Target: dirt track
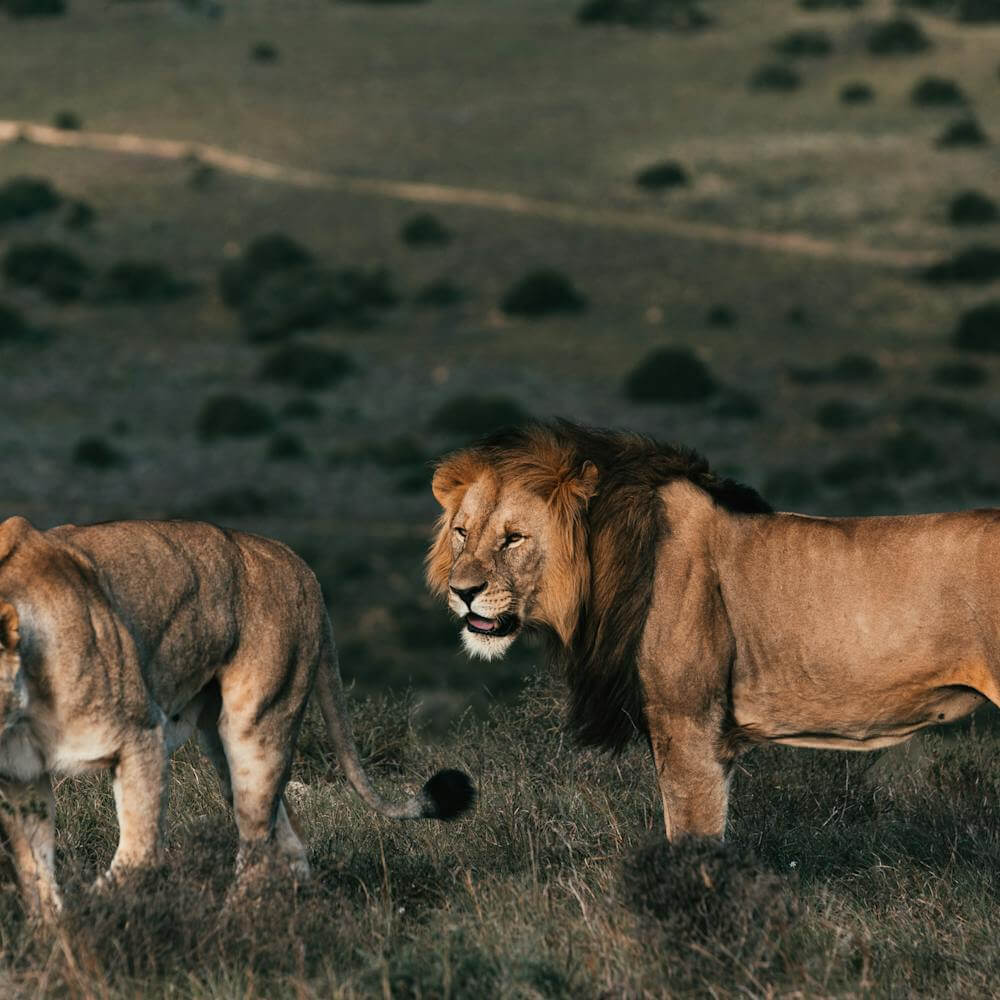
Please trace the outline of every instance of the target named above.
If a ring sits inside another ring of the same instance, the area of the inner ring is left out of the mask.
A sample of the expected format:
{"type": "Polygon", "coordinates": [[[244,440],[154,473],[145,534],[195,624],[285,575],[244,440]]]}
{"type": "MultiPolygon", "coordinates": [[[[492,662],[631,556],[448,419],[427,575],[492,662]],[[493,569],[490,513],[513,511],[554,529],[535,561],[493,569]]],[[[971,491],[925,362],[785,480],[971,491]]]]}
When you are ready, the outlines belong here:
{"type": "Polygon", "coordinates": [[[15,120],[0,120],[0,143],[23,141],[43,146],[68,149],[76,148],[168,160],[193,160],[233,174],[310,189],[343,192],[364,196],[388,198],[422,204],[464,206],[558,221],[568,224],[649,233],[726,245],[825,259],[838,259],[908,270],[933,261],[934,254],[873,248],[860,243],[823,240],[804,233],[780,233],[642,215],[629,211],[593,208],[572,203],[530,197],[511,192],[382,179],[351,177],[282,165],[203,143],[160,139],[136,135],[62,130],[47,125],[15,120]]]}

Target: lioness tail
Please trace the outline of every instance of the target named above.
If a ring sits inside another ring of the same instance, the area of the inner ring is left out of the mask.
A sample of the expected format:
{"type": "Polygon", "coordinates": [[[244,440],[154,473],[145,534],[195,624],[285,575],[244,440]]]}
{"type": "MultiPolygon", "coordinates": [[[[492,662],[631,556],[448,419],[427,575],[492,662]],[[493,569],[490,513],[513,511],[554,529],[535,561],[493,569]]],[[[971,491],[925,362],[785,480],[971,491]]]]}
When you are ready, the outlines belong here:
{"type": "Polygon", "coordinates": [[[372,808],[388,818],[403,819],[430,818],[448,820],[458,817],[474,804],[476,791],[469,777],[462,771],[450,769],[437,772],[424,785],[420,793],[401,804],[393,804],[382,798],[374,789],[358,756],[350,720],[345,707],[345,700],[333,638],[328,640],[329,656],[320,666],[316,682],[316,691],[329,736],[333,744],[340,764],[347,778],[361,799],[372,808]]]}

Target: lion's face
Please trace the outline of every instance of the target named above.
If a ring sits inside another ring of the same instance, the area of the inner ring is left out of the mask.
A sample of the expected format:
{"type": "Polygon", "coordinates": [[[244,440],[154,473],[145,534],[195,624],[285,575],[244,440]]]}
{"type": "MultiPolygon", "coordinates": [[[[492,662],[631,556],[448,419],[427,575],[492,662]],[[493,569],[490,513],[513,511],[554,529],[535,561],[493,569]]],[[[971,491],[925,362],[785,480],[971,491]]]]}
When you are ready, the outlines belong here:
{"type": "Polygon", "coordinates": [[[468,654],[488,660],[503,656],[525,626],[547,625],[565,639],[573,632],[585,581],[581,578],[585,561],[579,558],[580,520],[575,515],[582,505],[579,481],[560,482],[554,492],[529,489],[515,478],[487,466],[459,468],[454,464],[442,466],[435,477],[434,491],[444,510],[428,560],[428,580],[432,589],[446,598],[449,608],[462,621],[461,639],[468,654]]]}

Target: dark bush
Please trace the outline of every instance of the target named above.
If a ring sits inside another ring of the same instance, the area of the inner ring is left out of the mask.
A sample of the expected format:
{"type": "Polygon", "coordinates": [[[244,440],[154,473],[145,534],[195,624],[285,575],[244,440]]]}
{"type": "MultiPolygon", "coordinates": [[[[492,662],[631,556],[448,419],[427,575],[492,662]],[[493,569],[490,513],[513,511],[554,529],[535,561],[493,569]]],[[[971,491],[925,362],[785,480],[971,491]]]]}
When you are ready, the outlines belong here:
{"type": "Polygon", "coordinates": [[[514,400],[507,396],[466,394],[454,397],[444,403],[434,412],[429,423],[430,430],[458,434],[468,438],[481,436],[502,427],[519,425],[530,419],[529,414],[514,400]]]}
{"type": "Polygon", "coordinates": [[[276,46],[269,42],[262,41],[254,44],[250,50],[250,57],[253,62],[268,64],[278,61],[279,52],[276,46]]]}
{"type": "Polygon", "coordinates": [[[88,229],[96,219],[96,211],[87,203],[81,200],[76,200],[69,203],[63,222],[67,229],[77,230],[88,229]]]}
{"type": "Polygon", "coordinates": [[[52,301],[63,303],[79,298],[90,276],[90,269],[76,253],[59,245],[44,242],[34,243],[15,243],[10,246],[4,258],[3,266],[5,277],[14,284],[35,288],[52,301]]]}
{"type": "Polygon", "coordinates": [[[934,442],[915,429],[905,429],[884,440],[881,450],[882,457],[889,470],[901,478],[907,478],[932,468],[940,464],[943,457],[934,442]]]}
{"type": "Polygon", "coordinates": [[[1000,354],[1000,300],[994,300],[969,309],[962,316],[952,336],[952,345],[959,349],[1000,354]]]}
{"type": "Polygon", "coordinates": [[[967,117],[950,124],[935,142],[939,148],[955,148],[986,145],[989,141],[987,136],[975,118],[967,117]]]}
{"type": "Polygon", "coordinates": [[[399,302],[388,271],[382,268],[368,272],[356,269],[333,271],[313,266],[303,266],[277,271],[264,278],[241,308],[241,317],[248,339],[259,342],[282,339],[299,330],[313,329],[327,324],[363,327],[372,324],[372,309],[390,307],[399,302]]]}
{"type": "Polygon", "coordinates": [[[225,303],[234,308],[240,306],[258,286],[265,277],[276,272],[312,263],[312,254],[291,238],[283,234],[277,233],[260,237],[251,242],[242,255],[223,264],[219,273],[220,292],[225,303]]]}
{"type": "Polygon", "coordinates": [[[236,394],[222,394],[208,399],[204,404],[197,419],[197,432],[202,439],[208,441],[223,437],[249,437],[262,435],[273,430],[275,421],[270,411],[263,405],[236,394]]]}
{"type": "Polygon", "coordinates": [[[65,0],[4,0],[0,4],[0,8],[5,9],[10,16],[16,18],[45,17],[65,14],[66,6],[65,0]]]}
{"type": "Polygon", "coordinates": [[[938,263],[929,267],[922,272],[923,279],[932,283],[987,283],[1000,278],[1000,247],[982,246],[973,246],[960,251],[952,258],[938,263]]]}
{"type": "Polygon", "coordinates": [[[584,24],[621,24],[634,28],[661,28],[683,30],[702,28],[711,24],[711,18],[696,0],[587,0],[577,11],[577,20],[584,24]]]}
{"type": "Polygon", "coordinates": [[[128,461],[125,455],[119,451],[102,438],[90,436],[80,439],[74,448],[72,457],[75,464],[89,466],[96,469],[103,470],[125,466],[128,461]]]}
{"type": "Polygon", "coordinates": [[[774,50],[782,55],[790,57],[815,57],[829,55],[833,50],[832,42],[827,32],[821,29],[801,29],[790,32],[779,39],[773,45],[774,50]]]}
{"type": "Polygon", "coordinates": [[[102,279],[98,294],[102,301],[130,303],[171,301],[187,294],[192,286],[175,278],[165,266],[157,262],[136,260],[122,260],[111,267],[102,279]]]}
{"type": "Polygon", "coordinates": [[[20,310],[0,302],[0,343],[23,340],[32,338],[35,332],[29,324],[20,310]]]}
{"type": "Polygon", "coordinates": [[[501,299],[500,307],[506,314],[530,317],[538,317],[560,312],[577,312],[586,307],[586,299],[577,290],[567,276],[553,269],[540,269],[527,273],[512,286],[501,299]]]}
{"type": "Polygon", "coordinates": [[[450,243],[453,237],[451,232],[434,214],[423,212],[413,216],[405,222],[400,232],[401,239],[409,246],[442,246],[450,243]]]}
{"type": "Polygon", "coordinates": [[[674,161],[667,161],[643,168],[635,175],[635,183],[646,190],[657,191],[679,186],[683,186],[689,184],[689,175],[682,165],[674,161]]]}
{"type": "Polygon", "coordinates": [[[290,384],[306,390],[315,390],[329,388],[357,369],[354,363],[345,353],[317,346],[291,344],[278,349],[263,362],[258,373],[260,378],[290,384]]]}
{"type": "Polygon", "coordinates": [[[806,309],[801,306],[792,306],[785,312],[785,321],[790,325],[802,327],[810,325],[810,317],[806,309]]]}
{"type": "Polygon", "coordinates": [[[919,23],[905,16],[901,16],[880,23],[874,26],[867,40],[867,47],[869,52],[876,55],[914,54],[923,52],[931,48],[931,43],[919,23]]]}
{"type": "Polygon", "coordinates": [[[718,390],[718,384],[706,365],[688,348],[665,347],[655,350],[646,356],[625,379],[624,390],[627,397],[635,402],[697,403],[709,398],[718,390]]]}
{"type": "Polygon", "coordinates": [[[367,451],[368,457],[378,465],[389,468],[397,468],[407,466],[425,466],[430,458],[418,439],[409,434],[402,434],[382,442],[371,443],[367,451]]]}
{"type": "Polygon", "coordinates": [[[865,0],[798,0],[798,5],[803,9],[811,11],[843,9],[855,9],[859,8],[864,4],[865,0]]]}
{"type": "Polygon", "coordinates": [[[952,388],[974,388],[986,384],[989,380],[989,373],[983,366],[972,362],[952,362],[939,365],[932,372],[932,381],[936,384],[952,388]]]}
{"type": "Polygon", "coordinates": [[[875,96],[875,92],[871,85],[862,81],[855,81],[847,83],[843,86],[840,92],[840,101],[846,104],[855,104],[868,103],[874,100],[875,96]]]}
{"type": "Polygon", "coordinates": [[[267,458],[274,460],[295,460],[307,457],[308,452],[302,440],[298,435],[286,431],[275,434],[271,439],[268,447],[267,458]]]}
{"type": "Polygon", "coordinates": [[[54,125],[57,129],[74,131],[82,128],[82,119],[77,113],[69,110],[64,110],[56,113],[53,120],[54,125]]]}
{"type": "Polygon", "coordinates": [[[53,211],[60,205],[62,198],[47,179],[33,177],[15,177],[0,185],[0,224],[17,219],[25,219],[35,215],[53,211]]]}
{"type": "Polygon", "coordinates": [[[875,382],[884,378],[884,371],[881,365],[873,358],[867,355],[855,353],[851,353],[842,356],[833,364],[830,370],[830,379],[833,381],[851,383],[875,382]]]}
{"type": "Polygon", "coordinates": [[[815,417],[816,423],[826,430],[837,431],[848,430],[863,426],[869,422],[870,416],[866,411],[852,402],[845,400],[830,400],[820,405],[816,410],[815,417]]]}
{"type": "Polygon", "coordinates": [[[285,418],[291,420],[301,420],[313,422],[318,420],[322,417],[323,409],[314,399],[307,397],[300,397],[288,401],[281,409],[281,415],[285,418]]]}
{"type": "Polygon", "coordinates": [[[947,106],[960,105],[966,103],[966,97],[956,82],[950,79],[936,76],[928,76],[920,80],[913,88],[910,96],[913,103],[922,106],[947,106]]]}
{"type": "Polygon", "coordinates": [[[863,455],[849,455],[828,464],[824,467],[821,473],[822,480],[826,485],[837,488],[842,487],[854,487],[866,481],[877,480],[881,477],[883,470],[882,464],[872,457],[863,455]]]}
{"type": "Polygon", "coordinates": [[[960,21],[972,23],[993,22],[1000,22],[1000,0],[959,0],[958,17],[960,21]]]}
{"type": "Polygon", "coordinates": [[[443,308],[457,304],[465,298],[465,293],[462,288],[448,278],[438,278],[430,282],[418,291],[414,298],[415,304],[443,308]]]}
{"type": "Polygon", "coordinates": [[[797,465],[790,465],[773,470],[764,481],[763,494],[769,501],[782,508],[793,508],[813,501],[817,494],[817,485],[812,475],[797,465]]]}
{"type": "Polygon", "coordinates": [[[911,421],[915,420],[932,424],[951,423],[968,423],[973,413],[969,406],[955,399],[940,396],[916,395],[904,400],[900,411],[903,418],[911,421]]]}
{"type": "Polygon", "coordinates": [[[791,66],[781,63],[770,63],[760,67],[752,74],[748,84],[750,89],[759,91],[790,92],[799,88],[802,82],[800,74],[791,66]]]}
{"type": "Polygon", "coordinates": [[[726,305],[718,304],[710,307],[706,315],[706,323],[712,326],[723,327],[731,327],[736,325],[738,318],[736,311],[726,305]]]}
{"type": "Polygon", "coordinates": [[[949,221],[955,225],[973,225],[994,223],[1000,219],[1000,211],[994,201],[982,193],[972,190],[967,190],[956,195],[951,201],[949,207],[949,221]]]}
{"type": "Polygon", "coordinates": [[[723,419],[755,420],[762,416],[763,410],[760,403],[756,397],[742,390],[729,390],[722,397],[713,410],[714,416],[723,419]]]}

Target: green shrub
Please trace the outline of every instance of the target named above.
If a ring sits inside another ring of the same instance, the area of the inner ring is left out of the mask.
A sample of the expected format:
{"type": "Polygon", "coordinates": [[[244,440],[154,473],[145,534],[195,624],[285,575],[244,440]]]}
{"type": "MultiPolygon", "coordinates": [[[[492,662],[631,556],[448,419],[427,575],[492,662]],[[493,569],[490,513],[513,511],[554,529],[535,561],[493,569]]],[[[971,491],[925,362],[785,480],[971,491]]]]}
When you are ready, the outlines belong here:
{"type": "Polygon", "coordinates": [[[471,393],[453,397],[439,406],[430,419],[429,426],[432,431],[454,434],[469,438],[482,436],[503,427],[520,425],[530,419],[529,414],[512,398],[500,395],[480,395],[471,393]]]}
{"type": "Polygon", "coordinates": [[[951,223],[955,225],[970,225],[989,224],[1000,220],[1000,211],[994,201],[982,193],[972,190],[967,190],[955,195],[949,205],[948,216],[951,223]]]}
{"type": "Polygon", "coordinates": [[[267,453],[268,459],[281,461],[302,459],[308,456],[308,452],[300,436],[286,431],[282,431],[274,435],[270,440],[267,453]]]}
{"type": "Polygon", "coordinates": [[[328,388],[357,370],[354,362],[342,352],[316,346],[291,344],[278,349],[263,362],[258,373],[260,378],[285,383],[306,390],[316,390],[328,388]]]}
{"type": "Polygon", "coordinates": [[[858,9],[864,4],[865,0],[798,0],[798,4],[803,10],[813,11],[843,9],[858,9]]]}
{"type": "Polygon", "coordinates": [[[10,16],[16,18],[46,17],[62,15],[66,10],[66,0],[4,0],[0,4],[0,8],[5,9],[10,16]]]}
{"type": "Polygon", "coordinates": [[[89,436],[80,439],[74,448],[72,457],[75,464],[87,466],[101,470],[124,467],[128,462],[126,456],[101,437],[89,436]]]}
{"type": "Polygon", "coordinates": [[[0,223],[29,218],[36,215],[54,211],[61,203],[62,199],[49,181],[42,178],[24,176],[12,178],[0,186],[0,223]]]}
{"type": "Polygon", "coordinates": [[[873,27],[867,41],[867,48],[870,53],[876,55],[888,55],[917,54],[928,50],[931,46],[931,42],[917,21],[904,16],[900,16],[880,23],[873,27]]]}
{"type": "Polygon", "coordinates": [[[413,299],[417,305],[442,308],[458,304],[465,298],[465,293],[461,287],[448,278],[442,277],[431,281],[418,291],[413,299]]]}
{"type": "Polygon", "coordinates": [[[768,63],[755,70],[751,76],[748,84],[751,90],[774,92],[790,92],[800,88],[802,81],[800,74],[792,67],[783,63],[768,63]]]}
{"type": "Polygon", "coordinates": [[[908,478],[941,464],[942,456],[935,443],[915,429],[904,429],[884,440],[881,449],[881,455],[888,469],[900,478],[908,478]]]}
{"type": "Polygon", "coordinates": [[[752,395],[742,390],[727,390],[713,410],[714,416],[723,419],[755,420],[760,418],[763,413],[763,409],[758,399],[752,395]]]}
{"type": "Polygon", "coordinates": [[[950,123],[936,141],[937,147],[947,149],[986,145],[989,141],[988,137],[974,117],[969,117],[950,123]]]}
{"type": "Polygon", "coordinates": [[[314,422],[322,417],[323,409],[314,399],[307,397],[300,397],[288,401],[281,409],[281,416],[290,420],[298,420],[314,422]]]}
{"type": "Polygon", "coordinates": [[[972,362],[951,362],[939,365],[932,371],[932,381],[936,384],[952,388],[974,388],[986,384],[989,380],[989,373],[983,366],[972,362]]]}
{"type": "Polygon", "coordinates": [[[971,23],[1000,22],[1000,0],[959,0],[958,9],[958,17],[960,21],[971,23]]]}
{"type": "Polygon", "coordinates": [[[401,228],[400,235],[403,242],[410,246],[419,247],[448,245],[452,240],[453,236],[450,230],[435,216],[427,211],[415,215],[408,219],[401,228]]]}
{"type": "Polygon", "coordinates": [[[1000,247],[984,246],[973,246],[958,252],[951,258],[926,268],[922,273],[923,280],[933,283],[988,283],[1000,277],[1000,247]]]}
{"type": "Polygon", "coordinates": [[[53,119],[54,126],[59,129],[74,131],[82,128],[82,119],[77,113],[70,110],[65,110],[57,112],[53,119]]]}
{"type": "Polygon", "coordinates": [[[866,481],[880,479],[883,469],[882,464],[874,458],[864,455],[848,455],[826,465],[821,472],[821,478],[826,485],[833,487],[854,487],[866,481]]]}
{"type": "Polygon", "coordinates": [[[34,337],[35,332],[26,319],[21,311],[0,301],[0,343],[30,339],[34,337]]]}
{"type": "Polygon", "coordinates": [[[258,63],[269,64],[276,62],[279,57],[279,52],[276,46],[269,42],[265,41],[261,41],[253,44],[250,50],[250,56],[251,60],[258,63]]]}
{"type": "Polygon", "coordinates": [[[774,50],[781,55],[791,57],[817,57],[829,55],[833,50],[833,45],[828,33],[822,29],[798,29],[790,32],[779,39],[773,45],[774,50]]]}
{"type": "Polygon", "coordinates": [[[830,400],[820,405],[816,410],[815,417],[816,423],[826,430],[837,431],[851,430],[863,426],[869,422],[870,418],[869,414],[855,403],[845,400],[830,400]]]}
{"type": "Polygon", "coordinates": [[[966,98],[960,87],[954,80],[937,76],[927,76],[920,80],[913,88],[910,94],[912,103],[922,106],[952,106],[966,104],[966,98]]]}
{"type": "Polygon", "coordinates": [[[866,82],[860,81],[853,81],[843,85],[840,92],[840,99],[842,103],[849,104],[856,104],[869,103],[875,99],[875,92],[872,86],[866,82]]]}
{"type": "Polygon", "coordinates": [[[553,269],[540,269],[528,273],[512,285],[502,298],[500,305],[502,310],[509,315],[516,315],[533,318],[561,312],[578,312],[586,307],[586,299],[574,286],[570,279],[562,273],[553,269]]]}
{"type": "Polygon", "coordinates": [[[960,349],[988,353],[1000,353],[1000,300],[994,300],[971,308],[963,314],[952,336],[953,346],[960,349]]]}
{"type": "Polygon", "coordinates": [[[881,365],[873,358],[867,355],[856,353],[850,353],[840,357],[831,367],[829,377],[831,381],[850,383],[868,383],[880,381],[884,376],[884,371],[881,365]]]}
{"type": "Polygon", "coordinates": [[[706,315],[706,323],[711,326],[722,327],[732,327],[736,325],[738,321],[738,317],[734,309],[729,306],[721,304],[717,304],[710,307],[706,315]]]}
{"type": "Polygon", "coordinates": [[[96,219],[96,212],[91,205],[81,200],[74,200],[68,204],[66,213],[62,223],[70,230],[81,230],[88,229],[96,219]]]}
{"type": "Polygon", "coordinates": [[[293,239],[280,232],[259,237],[252,241],[240,257],[225,262],[219,271],[219,287],[224,303],[234,308],[243,304],[264,278],[276,272],[313,263],[312,254],[293,239]]]}
{"type": "Polygon", "coordinates": [[[715,394],[719,387],[707,366],[689,349],[681,347],[666,347],[655,350],[645,357],[625,379],[624,390],[627,397],[635,402],[690,403],[701,402],[715,394]]]}
{"type": "Polygon", "coordinates": [[[688,173],[683,166],[675,161],[666,161],[643,168],[635,176],[636,185],[650,191],[659,191],[674,187],[687,185],[689,181],[688,173]]]}
{"type": "Polygon", "coordinates": [[[137,260],[122,260],[112,266],[103,277],[98,294],[103,301],[131,303],[172,301],[188,293],[192,286],[175,278],[165,266],[157,262],[137,260]]]}
{"type": "Polygon", "coordinates": [[[713,22],[698,0],[587,0],[577,11],[577,20],[583,24],[620,24],[635,28],[662,28],[678,30],[702,29],[713,22]]]}
{"type": "Polygon", "coordinates": [[[62,246],[45,242],[31,243],[15,243],[9,247],[3,261],[4,274],[12,284],[35,288],[52,301],[63,303],[79,298],[90,277],[90,269],[76,253],[62,246]]]}
{"type": "Polygon", "coordinates": [[[198,434],[203,440],[209,441],[224,437],[250,437],[262,435],[273,430],[275,421],[270,411],[263,405],[236,394],[222,394],[210,398],[203,405],[198,417],[196,426],[198,434]]]}

